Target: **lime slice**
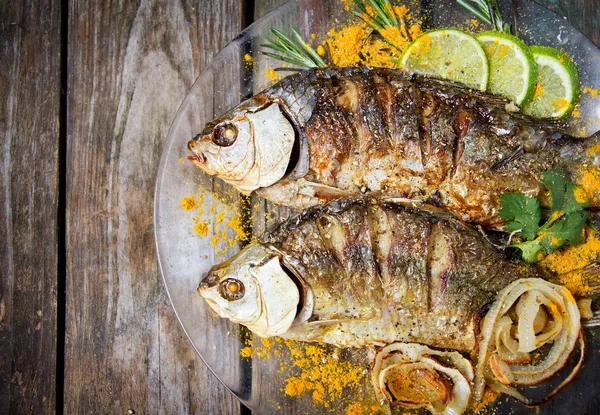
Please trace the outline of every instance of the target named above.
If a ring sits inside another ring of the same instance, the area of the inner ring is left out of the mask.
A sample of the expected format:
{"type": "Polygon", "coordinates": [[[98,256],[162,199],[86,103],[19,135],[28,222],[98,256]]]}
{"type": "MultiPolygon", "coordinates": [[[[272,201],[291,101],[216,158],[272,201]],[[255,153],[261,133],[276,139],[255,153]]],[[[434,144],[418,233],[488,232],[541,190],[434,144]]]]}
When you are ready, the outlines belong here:
{"type": "Polygon", "coordinates": [[[476,39],[466,33],[456,29],[440,29],[427,32],[415,39],[405,50],[400,59],[401,66],[415,72],[459,82],[471,88],[485,91],[488,83],[489,75],[489,69],[488,60],[482,47],[476,39]]]}
{"type": "Polygon", "coordinates": [[[523,108],[525,114],[541,117],[563,118],[569,114],[578,100],[579,92],[579,83],[577,69],[573,61],[563,52],[550,47],[538,46],[531,46],[531,51],[537,66],[537,77],[533,95],[523,108]]]}
{"type": "Polygon", "coordinates": [[[515,36],[500,31],[489,31],[478,34],[476,38],[481,43],[489,61],[490,69],[490,76],[487,91],[491,93],[505,96],[520,107],[531,95],[535,86],[536,72],[536,65],[533,56],[528,47],[524,42],[515,36]]]}

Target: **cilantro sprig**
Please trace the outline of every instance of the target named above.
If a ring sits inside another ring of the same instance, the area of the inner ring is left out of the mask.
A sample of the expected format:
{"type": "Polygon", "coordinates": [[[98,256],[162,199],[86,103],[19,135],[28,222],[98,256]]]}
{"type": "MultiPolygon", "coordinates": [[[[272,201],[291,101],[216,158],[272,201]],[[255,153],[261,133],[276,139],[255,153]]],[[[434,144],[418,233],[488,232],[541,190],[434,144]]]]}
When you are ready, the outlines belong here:
{"type": "Polygon", "coordinates": [[[575,195],[576,186],[569,181],[568,173],[561,169],[552,169],[543,173],[540,182],[547,188],[550,198],[550,218],[540,226],[542,214],[538,199],[519,193],[505,193],[500,196],[501,206],[499,213],[501,218],[508,222],[503,230],[515,233],[525,241],[509,245],[519,249],[524,260],[529,263],[536,263],[541,255],[551,253],[562,246],[568,244],[574,245],[581,242],[582,231],[589,215],[584,209],[588,203],[578,201],[575,195]]]}

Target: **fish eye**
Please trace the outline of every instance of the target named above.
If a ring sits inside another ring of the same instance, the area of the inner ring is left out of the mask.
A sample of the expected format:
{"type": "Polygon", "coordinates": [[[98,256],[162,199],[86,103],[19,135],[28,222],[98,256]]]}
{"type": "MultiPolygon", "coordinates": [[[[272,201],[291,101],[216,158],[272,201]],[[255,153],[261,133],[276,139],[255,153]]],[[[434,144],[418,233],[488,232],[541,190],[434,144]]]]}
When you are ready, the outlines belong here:
{"type": "Polygon", "coordinates": [[[212,139],[213,143],[221,147],[226,147],[232,145],[235,141],[237,139],[238,131],[237,127],[233,124],[230,123],[217,126],[214,130],[212,139]]]}
{"type": "Polygon", "coordinates": [[[229,301],[235,301],[240,299],[244,297],[245,289],[244,284],[240,281],[236,279],[232,278],[227,278],[220,283],[219,288],[219,294],[225,299],[229,301]]]}

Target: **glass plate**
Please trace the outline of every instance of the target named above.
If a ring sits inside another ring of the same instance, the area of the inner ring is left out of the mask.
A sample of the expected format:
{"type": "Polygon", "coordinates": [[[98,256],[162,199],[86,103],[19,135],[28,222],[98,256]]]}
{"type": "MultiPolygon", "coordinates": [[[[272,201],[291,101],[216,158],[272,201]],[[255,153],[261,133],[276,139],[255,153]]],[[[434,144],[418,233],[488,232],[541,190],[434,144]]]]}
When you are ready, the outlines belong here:
{"type": "MultiPolygon", "coordinates": [[[[174,309],[191,343],[212,372],[245,404],[258,413],[345,413],[347,399],[341,399],[326,409],[307,396],[296,398],[288,398],[281,390],[285,385],[284,375],[280,373],[278,359],[289,359],[285,354],[278,357],[251,360],[239,357],[246,333],[237,325],[216,317],[195,291],[203,275],[214,263],[221,262],[239,250],[238,246],[230,247],[223,241],[213,247],[210,237],[202,238],[194,234],[191,214],[183,210],[180,204],[182,198],[198,192],[199,183],[206,190],[203,195],[205,208],[217,202],[214,192],[236,200],[236,193],[220,180],[213,180],[187,161],[187,141],[202,130],[204,124],[272,83],[265,75],[265,69],[282,65],[259,52],[259,47],[270,27],[276,27],[288,31],[290,27],[298,28],[304,37],[314,34],[321,40],[330,28],[351,18],[339,0],[296,0],[288,3],[257,21],[243,32],[217,55],[197,80],[183,102],[170,129],[158,173],[155,196],[155,233],[159,262],[165,285],[174,309]],[[246,65],[244,57],[247,53],[252,56],[253,65],[246,65]]],[[[582,85],[600,89],[599,52],[595,45],[560,17],[540,6],[528,1],[519,1],[519,35],[528,43],[554,46],[565,50],[579,66],[582,85]]],[[[600,389],[598,341],[593,333],[588,333],[589,352],[583,372],[559,396],[542,407],[541,414],[580,413],[590,405],[600,389]]],[[[452,2],[411,2],[410,11],[414,17],[426,17],[424,29],[461,25],[473,17],[452,2]]],[[[581,116],[575,122],[572,132],[579,135],[590,135],[600,129],[600,106],[586,94],[581,101],[581,116]]],[[[529,409],[505,397],[501,397],[494,406],[496,413],[534,413],[535,409],[529,409]]],[[[370,368],[365,351],[347,349],[341,351],[341,357],[370,368]]],[[[366,395],[373,393],[367,383],[347,393],[366,395]]],[[[214,226],[216,219],[215,214],[207,213],[202,219],[214,226]]],[[[502,5],[504,16],[510,16],[509,1],[502,5]]],[[[226,237],[233,238],[233,230],[229,229],[226,237]]],[[[255,229],[263,229],[264,225],[256,224],[255,229]]],[[[330,353],[337,352],[330,346],[330,353]]]]}

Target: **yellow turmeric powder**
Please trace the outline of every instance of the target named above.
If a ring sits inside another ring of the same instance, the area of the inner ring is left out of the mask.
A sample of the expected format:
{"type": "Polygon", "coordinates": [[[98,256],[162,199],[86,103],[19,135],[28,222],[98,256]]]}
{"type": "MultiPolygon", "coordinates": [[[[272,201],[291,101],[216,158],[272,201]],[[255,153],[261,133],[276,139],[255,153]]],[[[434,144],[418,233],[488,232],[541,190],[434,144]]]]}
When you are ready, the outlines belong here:
{"type": "Polygon", "coordinates": [[[243,348],[240,350],[240,356],[244,358],[248,358],[252,356],[253,352],[253,350],[252,346],[248,346],[243,348]]]}
{"type": "Polygon", "coordinates": [[[278,75],[276,71],[272,68],[270,68],[266,70],[265,74],[268,79],[273,82],[277,81],[278,79],[278,75]]]}
{"type": "MultiPolygon", "coordinates": [[[[278,358],[280,362],[280,372],[284,379],[284,384],[281,389],[284,394],[291,397],[309,396],[315,404],[324,408],[331,408],[335,402],[336,408],[340,403],[350,405],[355,403],[353,395],[349,398],[344,397],[344,391],[358,387],[365,382],[367,372],[364,366],[356,364],[350,361],[342,360],[337,357],[337,348],[333,353],[324,345],[287,340],[276,338],[260,338],[260,345],[250,340],[245,342],[247,346],[241,349],[240,356],[245,358],[270,359],[274,357],[278,358]]],[[[361,402],[365,409],[373,412],[356,412],[360,413],[377,413],[378,407],[375,402],[361,402]]]]}
{"type": "Polygon", "coordinates": [[[584,87],[583,89],[583,93],[585,94],[589,94],[593,97],[591,98],[596,98],[596,97],[598,94],[598,90],[594,89],[590,87],[584,87]]]}
{"type": "Polygon", "coordinates": [[[369,402],[368,400],[364,402],[356,402],[349,405],[346,410],[346,415],[374,415],[387,413],[387,406],[383,406],[378,403],[374,402],[369,402]]]}
{"type": "Polygon", "coordinates": [[[548,255],[539,263],[541,267],[558,274],[559,282],[565,286],[574,294],[578,296],[586,296],[592,289],[589,282],[598,283],[595,281],[588,281],[589,275],[585,271],[585,267],[596,261],[600,260],[600,236],[595,234],[593,230],[589,229],[586,232],[586,238],[585,242],[579,245],[571,246],[548,255]]]}
{"type": "Polygon", "coordinates": [[[196,193],[183,197],[180,201],[180,206],[187,212],[194,212],[192,219],[194,233],[199,237],[205,238],[210,236],[209,244],[218,249],[215,253],[219,256],[225,253],[228,248],[233,248],[238,241],[246,241],[249,239],[242,221],[237,198],[226,198],[214,192],[210,192],[200,186],[196,193]],[[205,195],[208,200],[212,200],[212,203],[206,209],[211,216],[212,220],[207,220],[205,216],[205,195]]]}
{"type": "MultiPolygon", "coordinates": [[[[591,166],[581,171],[575,181],[579,188],[576,191],[575,195],[577,199],[587,199],[587,201],[596,203],[600,202],[600,167],[596,166],[591,166]]],[[[600,154],[599,150],[598,154],[600,154]]]]}
{"type": "Polygon", "coordinates": [[[301,369],[299,374],[289,378],[283,392],[290,396],[297,396],[306,392],[311,392],[313,400],[327,408],[336,400],[340,398],[344,389],[348,388],[357,387],[364,378],[363,372],[364,368],[353,365],[351,362],[338,360],[322,346],[308,345],[287,340],[284,342],[290,351],[291,355],[296,357],[292,360],[294,366],[301,369]]]}
{"type": "Polygon", "coordinates": [[[180,204],[182,208],[186,211],[194,210],[198,208],[199,204],[199,203],[193,195],[191,196],[185,197],[181,199],[180,204]]]}
{"type": "Polygon", "coordinates": [[[194,230],[197,235],[201,237],[204,237],[208,235],[208,228],[207,223],[203,221],[204,222],[199,222],[194,225],[194,230]]]}
{"type": "MultiPolygon", "coordinates": [[[[393,12],[398,19],[403,19],[407,22],[409,39],[398,27],[389,27],[382,30],[377,34],[364,22],[352,22],[331,29],[321,47],[316,50],[321,54],[325,53],[323,46],[328,46],[332,64],[339,67],[352,66],[394,67],[398,65],[393,61],[397,60],[410,41],[421,34],[420,24],[409,24],[411,17],[406,6],[393,6],[393,12]]],[[[373,14],[372,6],[367,6],[367,14],[373,14]]]]}

